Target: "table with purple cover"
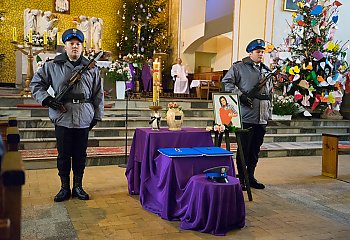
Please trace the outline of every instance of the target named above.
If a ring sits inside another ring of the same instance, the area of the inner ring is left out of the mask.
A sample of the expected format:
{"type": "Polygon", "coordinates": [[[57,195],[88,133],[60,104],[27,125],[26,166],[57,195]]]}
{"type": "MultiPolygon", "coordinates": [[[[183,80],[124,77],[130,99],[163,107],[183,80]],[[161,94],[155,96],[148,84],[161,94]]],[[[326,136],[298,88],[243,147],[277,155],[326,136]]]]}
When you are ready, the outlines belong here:
{"type": "Polygon", "coordinates": [[[158,151],[159,148],[167,148],[174,147],[178,148],[185,147],[197,147],[214,146],[210,132],[201,129],[193,128],[184,128],[179,131],[170,131],[166,128],[162,128],[158,131],[155,131],[149,128],[136,128],[133,139],[127,164],[126,175],[128,182],[128,188],[129,194],[140,194],[140,188],[144,181],[155,175],[156,167],[154,160],[160,153],[158,151]]]}
{"type": "Polygon", "coordinates": [[[159,215],[164,219],[171,220],[180,220],[184,222],[180,225],[185,229],[192,229],[219,235],[224,234],[229,230],[243,227],[245,223],[245,208],[243,196],[239,183],[235,184],[232,180],[237,178],[229,177],[230,181],[226,188],[232,187],[230,191],[222,191],[220,185],[211,182],[205,179],[206,183],[203,188],[199,188],[202,193],[195,189],[198,184],[197,177],[194,175],[202,174],[205,169],[218,166],[229,166],[230,168],[227,174],[234,177],[234,170],[232,156],[170,157],[160,154],[157,149],[167,147],[196,147],[213,146],[212,138],[209,132],[191,128],[180,131],[169,131],[162,128],[158,133],[149,129],[136,129],[130,153],[126,174],[128,181],[129,194],[140,194],[140,201],[143,208],[159,215]],[[211,212],[209,215],[205,211],[210,204],[210,210],[215,209],[222,210],[221,206],[212,206],[212,203],[219,203],[221,199],[226,199],[225,202],[220,203],[230,208],[218,213],[221,215],[217,216],[211,212]],[[211,197],[200,200],[200,194],[211,197]],[[209,223],[202,226],[205,219],[209,223]],[[199,201],[193,204],[193,198],[199,201]],[[193,194],[199,194],[196,198],[193,194]],[[234,184],[238,186],[233,187],[234,184]]]}

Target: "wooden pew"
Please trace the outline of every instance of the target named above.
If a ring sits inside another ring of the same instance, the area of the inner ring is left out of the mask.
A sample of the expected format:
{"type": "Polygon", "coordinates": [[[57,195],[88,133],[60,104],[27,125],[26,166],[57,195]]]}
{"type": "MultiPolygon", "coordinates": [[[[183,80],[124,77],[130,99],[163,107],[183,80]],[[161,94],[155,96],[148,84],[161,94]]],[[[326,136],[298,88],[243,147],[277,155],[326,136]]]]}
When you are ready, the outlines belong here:
{"type": "Polygon", "coordinates": [[[16,240],[21,238],[21,211],[22,189],[22,185],[24,185],[25,177],[22,159],[20,153],[18,152],[18,148],[20,140],[16,118],[10,118],[8,121],[8,125],[6,133],[6,152],[1,160],[0,175],[0,189],[1,193],[0,198],[0,239],[12,239],[16,240]]]}
{"type": "Polygon", "coordinates": [[[350,153],[350,149],[340,149],[339,146],[339,135],[335,134],[323,133],[322,136],[322,175],[325,176],[333,178],[337,178],[338,174],[338,157],[339,153],[350,153]]]}

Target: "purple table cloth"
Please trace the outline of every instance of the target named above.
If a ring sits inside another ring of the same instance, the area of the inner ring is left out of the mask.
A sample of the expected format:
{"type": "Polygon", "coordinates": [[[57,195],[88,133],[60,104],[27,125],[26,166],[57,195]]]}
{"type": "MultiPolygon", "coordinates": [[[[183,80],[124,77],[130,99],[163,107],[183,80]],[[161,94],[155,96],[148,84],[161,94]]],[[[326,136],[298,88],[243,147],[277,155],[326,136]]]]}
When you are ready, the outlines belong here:
{"type": "Polygon", "coordinates": [[[197,230],[197,231],[209,233],[216,235],[224,235],[231,230],[244,227],[245,223],[245,207],[243,195],[240,184],[238,179],[234,177],[228,176],[229,183],[215,183],[207,180],[206,176],[202,174],[191,177],[185,191],[181,199],[186,205],[186,211],[181,220],[180,228],[185,229],[197,230]]]}
{"type": "Polygon", "coordinates": [[[143,208],[159,215],[164,219],[169,220],[177,220],[183,217],[187,210],[188,197],[184,197],[184,192],[187,191],[187,185],[192,176],[203,173],[203,171],[209,168],[219,166],[229,166],[228,175],[234,176],[234,171],[232,157],[230,156],[219,156],[211,157],[207,156],[197,157],[176,157],[172,158],[164,155],[160,155],[154,160],[155,164],[155,169],[149,177],[143,177],[142,186],[140,190],[140,200],[143,208]]]}
{"type": "Polygon", "coordinates": [[[157,152],[159,148],[176,147],[195,147],[214,146],[210,132],[204,130],[193,128],[185,128],[180,131],[169,131],[168,129],[162,128],[158,131],[154,131],[149,128],[137,128],[135,131],[129,156],[127,165],[126,174],[125,172],[128,182],[128,188],[129,194],[139,194],[142,183],[156,175],[156,165],[154,159],[161,153],[157,152]]]}

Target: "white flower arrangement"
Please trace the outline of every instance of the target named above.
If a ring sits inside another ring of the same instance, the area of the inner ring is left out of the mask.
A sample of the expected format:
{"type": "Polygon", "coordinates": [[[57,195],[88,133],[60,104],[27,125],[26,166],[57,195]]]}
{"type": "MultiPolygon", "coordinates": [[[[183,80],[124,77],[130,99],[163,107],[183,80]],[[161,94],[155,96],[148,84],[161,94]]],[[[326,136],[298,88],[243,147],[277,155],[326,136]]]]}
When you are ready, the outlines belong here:
{"type": "Polygon", "coordinates": [[[111,64],[111,67],[107,73],[107,78],[112,80],[119,81],[131,81],[132,77],[128,64],[129,63],[125,62],[116,61],[111,64]]]}
{"type": "Polygon", "coordinates": [[[294,101],[294,97],[293,96],[289,96],[277,95],[275,93],[273,100],[273,112],[271,113],[278,115],[294,115],[298,109],[299,105],[294,101]]]}

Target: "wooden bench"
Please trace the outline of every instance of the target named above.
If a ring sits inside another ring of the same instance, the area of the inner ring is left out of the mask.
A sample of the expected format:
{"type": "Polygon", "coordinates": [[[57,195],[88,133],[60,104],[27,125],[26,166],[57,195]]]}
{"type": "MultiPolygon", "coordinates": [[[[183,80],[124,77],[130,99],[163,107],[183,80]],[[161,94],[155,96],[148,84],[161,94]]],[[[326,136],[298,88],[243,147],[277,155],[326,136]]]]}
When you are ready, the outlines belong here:
{"type": "Polygon", "coordinates": [[[21,211],[22,189],[22,185],[24,185],[25,179],[24,169],[21,155],[18,151],[18,148],[20,140],[16,118],[9,118],[5,136],[6,144],[4,144],[6,152],[0,159],[0,231],[0,239],[20,239],[21,235],[21,211]]]}
{"type": "Polygon", "coordinates": [[[341,153],[350,153],[350,148],[339,148],[339,138],[340,136],[336,134],[323,133],[322,136],[322,175],[325,176],[333,178],[337,178],[338,174],[338,154],[341,153]]]}

